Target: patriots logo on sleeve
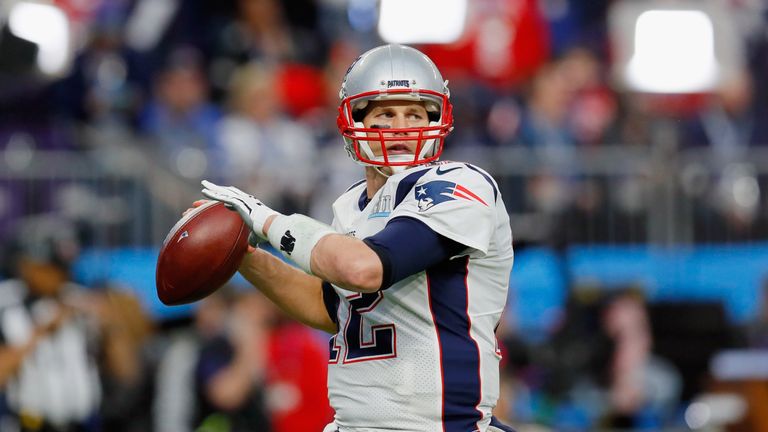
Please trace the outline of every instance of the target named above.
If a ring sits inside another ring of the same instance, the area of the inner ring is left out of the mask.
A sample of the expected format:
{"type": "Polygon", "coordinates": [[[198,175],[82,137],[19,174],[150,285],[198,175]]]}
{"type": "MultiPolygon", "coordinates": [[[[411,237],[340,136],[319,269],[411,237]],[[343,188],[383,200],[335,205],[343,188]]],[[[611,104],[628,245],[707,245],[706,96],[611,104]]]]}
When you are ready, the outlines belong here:
{"type": "Polygon", "coordinates": [[[435,180],[419,185],[415,189],[415,197],[417,200],[419,211],[423,212],[441,203],[460,199],[477,202],[487,206],[489,205],[473,192],[461,185],[454,182],[439,180],[435,180]]]}

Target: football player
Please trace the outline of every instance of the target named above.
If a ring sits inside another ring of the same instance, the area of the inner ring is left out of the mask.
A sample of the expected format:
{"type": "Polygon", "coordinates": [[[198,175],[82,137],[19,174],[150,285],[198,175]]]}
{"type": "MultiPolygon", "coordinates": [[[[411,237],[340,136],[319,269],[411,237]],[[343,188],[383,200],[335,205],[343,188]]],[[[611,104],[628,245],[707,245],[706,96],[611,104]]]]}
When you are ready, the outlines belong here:
{"type": "Polygon", "coordinates": [[[334,220],[331,227],[300,214],[283,215],[235,187],[225,187],[204,181],[203,196],[226,204],[241,215],[259,241],[268,242],[304,271],[298,270],[259,248],[246,255],[240,267],[241,274],[289,315],[311,326],[331,333],[328,381],[329,397],[336,419],[325,431],[439,431],[443,432],[510,431],[491,415],[499,394],[499,351],[494,333],[506,301],[513,254],[509,218],[495,181],[484,170],[465,162],[437,161],[453,122],[448,86],[431,60],[420,51],[401,45],[384,45],[362,54],[349,68],[341,85],[338,124],[349,157],[365,167],[365,179],[353,185],[333,203],[334,220]]]}

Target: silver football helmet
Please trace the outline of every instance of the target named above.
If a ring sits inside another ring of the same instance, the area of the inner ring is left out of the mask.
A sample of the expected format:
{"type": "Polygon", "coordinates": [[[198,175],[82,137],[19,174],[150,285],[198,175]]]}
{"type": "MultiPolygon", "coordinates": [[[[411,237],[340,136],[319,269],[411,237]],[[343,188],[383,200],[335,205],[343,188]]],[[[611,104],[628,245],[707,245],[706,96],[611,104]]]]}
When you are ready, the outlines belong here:
{"type": "Polygon", "coordinates": [[[337,124],[345,142],[345,148],[352,159],[364,165],[380,167],[384,166],[404,168],[408,166],[422,164],[438,159],[443,149],[445,137],[452,129],[452,107],[449,101],[450,92],[438,69],[428,57],[416,49],[404,45],[390,44],[371,49],[360,56],[350,66],[342,82],[339,95],[341,100],[337,124]],[[368,102],[382,100],[423,101],[428,114],[429,124],[425,127],[401,128],[367,128],[362,124],[368,102]],[[387,142],[402,141],[407,133],[409,141],[417,141],[415,154],[387,154],[387,142]],[[369,142],[380,142],[382,155],[375,155],[369,142]]]}

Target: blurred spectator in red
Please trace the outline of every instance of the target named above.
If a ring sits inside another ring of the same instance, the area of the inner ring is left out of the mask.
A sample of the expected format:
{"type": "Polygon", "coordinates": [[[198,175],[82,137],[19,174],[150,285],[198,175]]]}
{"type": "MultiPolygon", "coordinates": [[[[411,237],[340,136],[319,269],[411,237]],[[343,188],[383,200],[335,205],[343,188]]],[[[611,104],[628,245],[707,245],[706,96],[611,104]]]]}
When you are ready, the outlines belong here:
{"type": "Polygon", "coordinates": [[[560,59],[559,63],[567,82],[573,89],[574,97],[569,106],[569,113],[568,126],[577,144],[582,146],[587,145],[604,145],[614,127],[617,114],[617,102],[613,93],[606,84],[604,75],[606,67],[595,54],[586,48],[574,47],[565,52],[560,59]]]}
{"type": "Polygon", "coordinates": [[[327,397],[327,370],[328,352],[322,336],[300,324],[278,316],[272,324],[269,340],[269,358],[267,372],[267,398],[274,432],[313,431],[321,431],[333,418],[333,412],[327,397]]]}
{"type": "Polygon", "coordinates": [[[422,47],[425,54],[429,56],[446,76],[451,77],[452,81],[463,80],[481,80],[495,87],[507,88],[518,84],[530,77],[547,58],[549,54],[549,39],[547,27],[540,13],[537,0],[504,1],[486,0],[469,2],[466,28],[463,36],[456,43],[445,45],[431,45],[422,47]]]}
{"type": "Polygon", "coordinates": [[[520,86],[527,82],[546,61],[550,53],[548,29],[539,11],[538,1],[532,0],[506,1],[491,0],[481,0],[468,3],[466,25],[463,35],[454,43],[442,45],[425,45],[420,47],[435,63],[451,83],[457,134],[446,145],[446,154],[453,158],[480,162],[481,153],[472,150],[472,146],[506,144],[513,133],[519,139],[515,121],[511,121],[508,128],[498,128],[498,118],[509,119],[510,115],[514,118],[514,97],[520,86]],[[451,142],[462,142],[461,146],[451,146],[451,142]],[[504,100],[503,105],[493,104],[499,99],[504,100]]]}
{"type": "Polygon", "coordinates": [[[276,67],[285,62],[321,65],[325,62],[325,41],[316,29],[307,29],[300,26],[293,26],[286,18],[284,4],[276,0],[237,0],[237,18],[224,27],[214,43],[210,73],[217,99],[225,95],[231,76],[240,65],[255,61],[276,67]]]}
{"type": "Polygon", "coordinates": [[[232,308],[226,336],[203,347],[198,367],[198,377],[202,399],[202,414],[208,413],[208,422],[212,421],[210,410],[226,413],[230,420],[230,432],[251,430],[282,432],[303,431],[320,431],[333,417],[327,397],[326,382],[327,352],[317,336],[310,330],[297,323],[286,321],[272,305],[257,291],[239,295],[232,308]]]}
{"type": "Polygon", "coordinates": [[[570,121],[574,136],[578,144],[591,146],[616,143],[606,141],[613,126],[616,115],[616,102],[612,94],[604,88],[593,88],[580,93],[573,102],[570,121]]]}
{"type": "Polygon", "coordinates": [[[285,114],[284,109],[285,104],[280,93],[275,69],[261,64],[249,64],[242,67],[233,75],[229,90],[229,111],[219,124],[219,138],[225,152],[225,163],[222,170],[226,174],[228,181],[244,189],[251,190],[285,212],[300,211],[306,207],[315,183],[316,143],[309,130],[285,114]]]}
{"type": "Polygon", "coordinates": [[[314,110],[322,108],[325,104],[326,91],[323,74],[313,66],[297,64],[284,64],[277,72],[277,82],[286,113],[294,118],[300,119],[305,116],[311,116],[314,110]]]}
{"type": "Polygon", "coordinates": [[[222,160],[221,150],[217,142],[216,127],[220,117],[219,109],[209,102],[207,85],[200,56],[198,52],[191,48],[180,48],[170,54],[163,69],[156,78],[154,94],[141,117],[141,130],[146,133],[152,144],[173,171],[187,178],[196,179],[218,176],[222,160]]]}

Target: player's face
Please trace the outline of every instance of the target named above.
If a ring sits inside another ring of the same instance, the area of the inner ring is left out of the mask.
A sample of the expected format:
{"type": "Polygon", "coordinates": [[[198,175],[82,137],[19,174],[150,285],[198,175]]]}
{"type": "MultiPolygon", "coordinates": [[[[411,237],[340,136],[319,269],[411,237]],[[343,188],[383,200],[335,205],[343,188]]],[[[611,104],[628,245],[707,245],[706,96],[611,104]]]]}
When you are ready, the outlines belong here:
{"type": "MultiPolygon", "coordinates": [[[[423,102],[413,101],[372,101],[369,109],[363,120],[364,128],[389,129],[419,128],[429,126],[429,121],[426,109],[423,102]]],[[[417,138],[420,133],[415,132],[392,132],[382,134],[386,138],[398,137],[403,139],[386,140],[387,155],[407,154],[414,155],[418,144],[417,138]]],[[[368,141],[372,151],[377,156],[382,155],[381,140],[368,141]]],[[[378,134],[369,132],[369,136],[378,138],[378,134]]]]}

